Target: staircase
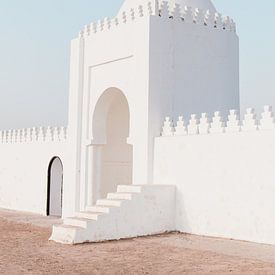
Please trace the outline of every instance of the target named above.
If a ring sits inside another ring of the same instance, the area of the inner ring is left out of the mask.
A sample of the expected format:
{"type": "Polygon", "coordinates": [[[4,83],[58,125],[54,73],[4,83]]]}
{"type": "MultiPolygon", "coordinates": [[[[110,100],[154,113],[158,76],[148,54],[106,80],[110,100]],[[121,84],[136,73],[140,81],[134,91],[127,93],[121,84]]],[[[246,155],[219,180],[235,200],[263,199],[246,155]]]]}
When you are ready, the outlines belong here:
{"type": "Polygon", "coordinates": [[[75,244],[89,242],[98,242],[110,240],[115,240],[155,234],[166,232],[174,230],[175,204],[175,187],[162,185],[119,185],[116,193],[109,193],[106,199],[98,200],[95,206],[86,207],[86,211],[77,213],[74,217],[64,219],[64,224],[53,226],[53,231],[50,240],[65,244],[75,244]]]}

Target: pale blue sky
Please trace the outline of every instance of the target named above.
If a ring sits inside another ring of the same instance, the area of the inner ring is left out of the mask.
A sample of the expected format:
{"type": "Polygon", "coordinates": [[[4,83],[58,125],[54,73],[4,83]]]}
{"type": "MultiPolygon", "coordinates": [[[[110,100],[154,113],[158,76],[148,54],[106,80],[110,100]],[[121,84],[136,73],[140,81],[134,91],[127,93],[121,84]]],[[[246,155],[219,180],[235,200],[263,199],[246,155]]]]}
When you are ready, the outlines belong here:
{"type": "MultiPolygon", "coordinates": [[[[114,16],[124,0],[0,0],[0,93],[1,97],[0,106],[0,128],[12,128],[45,125],[63,125],[67,123],[68,82],[69,66],[69,41],[75,37],[85,24],[107,16],[114,16]]],[[[240,39],[240,61],[241,83],[241,95],[242,107],[253,106],[260,110],[263,104],[273,104],[275,109],[275,50],[274,19],[275,1],[267,0],[214,0],[217,9],[224,14],[229,15],[236,20],[240,39]]]]}

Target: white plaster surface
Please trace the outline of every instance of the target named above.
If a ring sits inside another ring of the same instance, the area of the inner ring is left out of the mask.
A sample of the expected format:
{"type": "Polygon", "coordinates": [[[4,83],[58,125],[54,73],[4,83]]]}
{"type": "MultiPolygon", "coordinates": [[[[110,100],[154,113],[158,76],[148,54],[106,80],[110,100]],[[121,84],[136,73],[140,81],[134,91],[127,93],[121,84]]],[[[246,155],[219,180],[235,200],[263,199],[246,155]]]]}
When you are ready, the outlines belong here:
{"type": "Polygon", "coordinates": [[[70,101],[70,110],[69,127],[79,134],[72,133],[72,142],[76,156],[74,171],[77,171],[75,181],[70,184],[76,186],[76,210],[84,210],[87,205],[94,204],[99,197],[100,192],[94,184],[100,180],[102,151],[99,146],[105,146],[107,115],[115,93],[122,93],[125,97],[129,107],[130,121],[127,141],[133,148],[133,162],[132,173],[130,182],[137,184],[153,184],[153,163],[154,137],[159,135],[162,124],[162,120],[165,115],[173,116],[181,111],[184,117],[192,112],[214,112],[217,108],[224,112],[232,108],[239,109],[238,40],[235,23],[229,18],[223,18],[218,14],[210,1],[197,1],[178,1],[174,9],[172,4],[163,3],[158,8],[155,1],[150,4],[140,1],[126,1],[115,19],[106,18],[97,22],[89,24],[81,31],[79,37],[72,41],[71,82],[70,101]],[[95,127],[99,116],[101,127],[95,127]],[[104,97],[105,105],[100,107],[101,102],[104,97]],[[103,110],[97,117],[98,109],[103,110]],[[190,5],[193,7],[189,9],[184,6],[190,5]]]}
{"type": "Polygon", "coordinates": [[[175,212],[175,208],[173,207],[175,200],[175,187],[171,186],[144,185],[140,186],[118,186],[117,193],[112,193],[108,195],[107,199],[97,201],[96,206],[90,207],[84,212],[77,213],[75,217],[64,219],[64,225],[54,226],[51,240],[66,244],[73,244],[87,242],[95,242],[141,236],[150,235],[174,230],[175,212]]]}
{"type": "Polygon", "coordinates": [[[154,182],[158,184],[171,184],[176,186],[176,229],[182,232],[210,236],[231,238],[269,244],[275,244],[275,215],[274,211],[275,203],[274,199],[275,195],[275,162],[274,158],[275,150],[275,130],[226,133],[205,135],[165,137],[156,138],[155,149],[154,182]]]}
{"type": "Polygon", "coordinates": [[[66,154],[67,148],[67,144],[65,141],[55,142],[43,142],[9,143],[0,144],[0,150],[1,154],[0,161],[0,206],[3,208],[30,212],[39,214],[46,215],[47,200],[48,168],[53,157],[58,156],[65,164],[69,161],[66,154]]]}

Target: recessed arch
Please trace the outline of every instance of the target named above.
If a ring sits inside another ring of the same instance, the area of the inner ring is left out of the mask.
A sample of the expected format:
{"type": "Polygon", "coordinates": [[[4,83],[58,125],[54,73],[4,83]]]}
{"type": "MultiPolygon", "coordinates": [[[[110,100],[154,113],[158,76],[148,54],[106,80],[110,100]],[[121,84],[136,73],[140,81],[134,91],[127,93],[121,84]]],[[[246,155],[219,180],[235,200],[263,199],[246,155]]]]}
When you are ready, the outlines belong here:
{"type": "Polygon", "coordinates": [[[108,192],[116,192],[117,185],[122,184],[132,184],[132,176],[133,150],[132,145],[128,144],[127,140],[129,136],[130,128],[130,111],[128,102],[126,97],[122,91],[116,88],[110,88],[105,90],[98,100],[94,110],[92,122],[93,146],[93,185],[96,186],[97,192],[97,196],[95,200],[99,198],[105,198],[108,192]]]}
{"type": "Polygon", "coordinates": [[[93,114],[92,130],[93,142],[96,144],[106,144],[106,135],[107,131],[106,126],[107,128],[106,120],[107,122],[107,117],[109,114],[110,106],[115,103],[114,102],[115,100],[120,101],[119,104],[127,109],[127,114],[126,114],[129,118],[127,122],[127,127],[128,131],[127,134],[127,138],[129,137],[130,125],[130,111],[128,101],[125,95],[120,89],[113,87],[106,89],[99,98],[96,104],[93,114]]]}
{"type": "Polygon", "coordinates": [[[48,167],[48,171],[47,192],[47,216],[52,216],[61,217],[62,215],[62,207],[63,185],[63,165],[61,160],[57,155],[50,160],[48,167]]]}

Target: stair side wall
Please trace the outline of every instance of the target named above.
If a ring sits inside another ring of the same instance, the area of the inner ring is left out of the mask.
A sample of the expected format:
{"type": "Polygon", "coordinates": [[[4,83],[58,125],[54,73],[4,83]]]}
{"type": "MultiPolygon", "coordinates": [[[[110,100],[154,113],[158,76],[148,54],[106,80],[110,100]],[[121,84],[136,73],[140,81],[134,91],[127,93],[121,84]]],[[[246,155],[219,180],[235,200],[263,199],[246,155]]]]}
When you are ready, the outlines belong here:
{"type": "Polygon", "coordinates": [[[113,208],[110,213],[95,223],[92,223],[84,235],[78,237],[82,243],[82,241],[91,241],[95,242],[109,240],[116,240],[162,233],[166,232],[173,231],[175,227],[175,188],[172,186],[148,187],[138,196],[131,201],[126,202],[126,204],[118,208],[113,208]]]}
{"type": "Polygon", "coordinates": [[[51,240],[66,244],[73,244],[89,242],[100,242],[110,240],[116,240],[156,234],[167,232],[174,231],[175,227],[175,186],[148,186],[150,185],[142,187],[141,193],[135,195],[132,200],[125,200],[120,207],[110,207],[110,213],[101,216],[97,221],[91,220],[87,220],[87,226],[85,229],[81,228],[54,227],[51,240]]]}

